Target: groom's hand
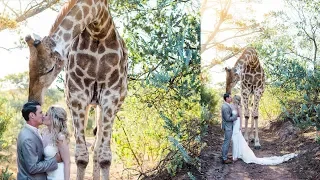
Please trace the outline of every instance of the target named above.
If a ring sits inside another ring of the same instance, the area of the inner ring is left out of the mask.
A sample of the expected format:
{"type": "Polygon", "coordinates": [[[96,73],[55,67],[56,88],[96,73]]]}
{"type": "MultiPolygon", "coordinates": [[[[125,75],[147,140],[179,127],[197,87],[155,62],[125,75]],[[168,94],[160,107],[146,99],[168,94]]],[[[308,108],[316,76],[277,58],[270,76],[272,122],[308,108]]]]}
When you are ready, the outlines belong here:
{"type": "Polygon", "coordinates": [[[57,153],[56,153],[55,157],[58,163],[62,162],[62,159],[59,152],[57,153]]]}

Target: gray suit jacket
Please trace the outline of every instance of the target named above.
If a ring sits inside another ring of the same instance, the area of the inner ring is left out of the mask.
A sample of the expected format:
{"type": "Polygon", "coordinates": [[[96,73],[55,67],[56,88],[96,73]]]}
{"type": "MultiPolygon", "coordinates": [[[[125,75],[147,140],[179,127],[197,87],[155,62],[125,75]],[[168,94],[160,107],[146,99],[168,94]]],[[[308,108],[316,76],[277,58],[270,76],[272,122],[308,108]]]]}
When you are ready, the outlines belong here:
{"type": "Polygon", "coordinates": [[[41,138],[34,131],[29,128],[25,126],[21,131],[18,136],[17,145],[17,159],[18,169],[17,180],[25,180],[29,179],[34,180],[46,180],[47,176],[46,172],[55,170],[58,166],[55,158],[45,161],[44,158],[44,150],[41,138]]]}
{"type": "Polygon", "coordinates": [[[221,109],[222,119],[222,129],[226,131],[229,130],[231,130],[232,132],[233,126],[233,121],[237,120],[237,115],[233,115],[232,113],[232,109],[228,103],[224,102],[221,109]]]}

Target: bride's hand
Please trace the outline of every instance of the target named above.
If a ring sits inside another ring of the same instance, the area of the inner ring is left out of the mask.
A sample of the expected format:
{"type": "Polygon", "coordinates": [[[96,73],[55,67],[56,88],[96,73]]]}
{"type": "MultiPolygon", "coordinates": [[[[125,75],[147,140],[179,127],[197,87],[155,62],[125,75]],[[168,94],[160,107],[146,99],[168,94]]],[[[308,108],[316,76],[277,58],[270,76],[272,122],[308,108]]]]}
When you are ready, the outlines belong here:
{"type": "Polygon", "coordinates": [[[55,158],[57,162],[58,163],[62,162],[62,159],[60,153],[58,153],[60,152],[56,153],[55,158]]]}

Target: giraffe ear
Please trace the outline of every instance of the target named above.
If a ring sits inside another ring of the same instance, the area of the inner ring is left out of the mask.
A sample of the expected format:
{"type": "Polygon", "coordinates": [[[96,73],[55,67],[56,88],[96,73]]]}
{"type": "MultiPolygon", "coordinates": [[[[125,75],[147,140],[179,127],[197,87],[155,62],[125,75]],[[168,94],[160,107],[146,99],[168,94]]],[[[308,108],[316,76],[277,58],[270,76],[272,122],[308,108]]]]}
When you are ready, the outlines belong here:
{"type": "Polygon", "coordinates": [[[41,41],[42,38],[38,35],[34,33],[33,32],[33,37],[36,41],[37,40],[41,41]]]}
{"type": "Polygon", "coordinates": [[[225,70],[229,72],[230,72],[230,69],[226,67],[225,66],[225,70]]]}

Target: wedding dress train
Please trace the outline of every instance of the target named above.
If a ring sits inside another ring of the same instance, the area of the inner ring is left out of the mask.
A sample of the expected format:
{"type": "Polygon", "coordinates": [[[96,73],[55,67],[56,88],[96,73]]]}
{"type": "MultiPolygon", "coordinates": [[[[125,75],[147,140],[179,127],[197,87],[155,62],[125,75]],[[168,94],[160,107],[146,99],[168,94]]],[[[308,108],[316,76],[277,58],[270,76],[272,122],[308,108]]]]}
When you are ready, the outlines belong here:
{"type": "Polygon", "coordinates": [[[281,156],[276,156],[259,158],[255,156],[255,155],[251,149],[248,145],[243,136],[241,131],[240,130],[240,118],[239,118],[235,121],[234,122],[233,126],[232,143],[233,141],[232,148],[232,152],[233,158],[234,160],[238,158],[242,159],[245,163],[253,163],[263,165],[276,165],[289,160],[290,159],[298,155],[294,153],[288,154],[281,156]]]}

